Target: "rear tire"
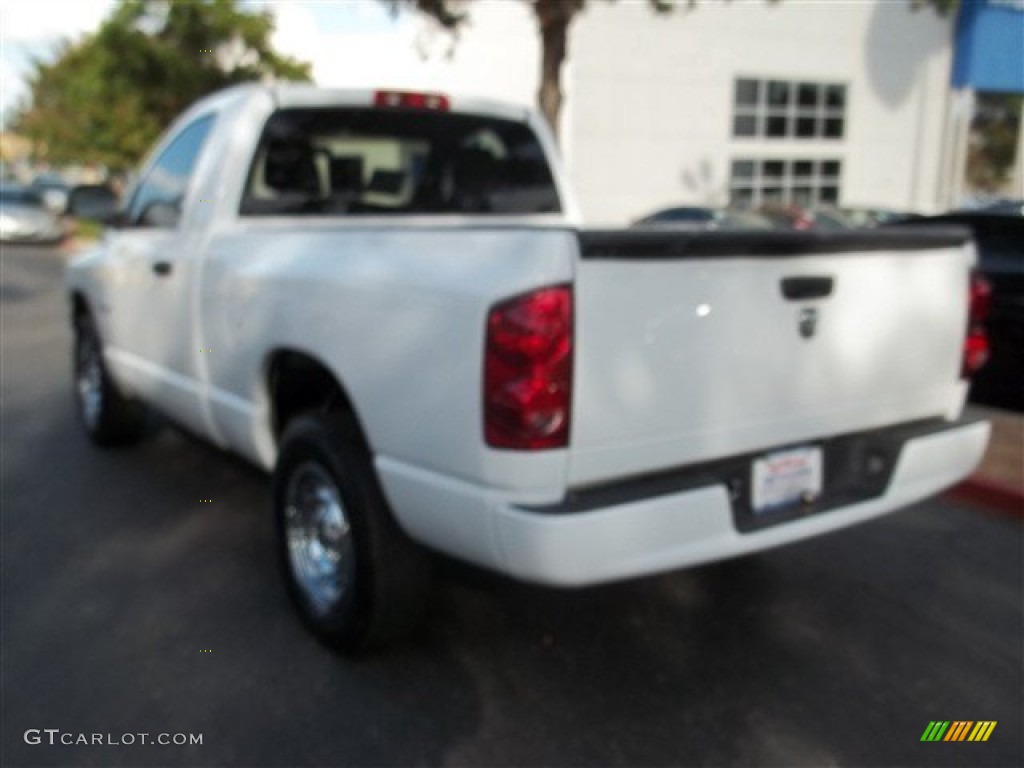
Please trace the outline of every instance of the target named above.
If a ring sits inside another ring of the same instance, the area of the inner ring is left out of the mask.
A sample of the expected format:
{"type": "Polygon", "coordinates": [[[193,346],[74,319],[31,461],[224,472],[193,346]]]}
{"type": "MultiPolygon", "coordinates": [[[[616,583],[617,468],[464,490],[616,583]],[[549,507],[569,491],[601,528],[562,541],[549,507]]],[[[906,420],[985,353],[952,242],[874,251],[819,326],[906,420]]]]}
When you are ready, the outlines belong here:
{"type": "Polygon", "coordinates": [[[110,377],[103,359],[101,342],[92,318],[87,315],[81,315],[75,320],[74,364],[74,382],[77,410],[87,433],[94,443],[101,446],[125,445],[136,442],[142,437],[146,424],[146,409],[141,403],[122,394],[110,377]]]}
{"type": "Polygon", "coordinates": [[[285,428],[273,481],[273,500],[279,557],[287,589],[302,619],[316,635],[331,646],[350,653],[382,647],[407,635],[418,625],[424,613],[431,572],[429,556],[398,527],[378,484],[369,452],[353,419],[343,413],[297,417],[285,428]]]}

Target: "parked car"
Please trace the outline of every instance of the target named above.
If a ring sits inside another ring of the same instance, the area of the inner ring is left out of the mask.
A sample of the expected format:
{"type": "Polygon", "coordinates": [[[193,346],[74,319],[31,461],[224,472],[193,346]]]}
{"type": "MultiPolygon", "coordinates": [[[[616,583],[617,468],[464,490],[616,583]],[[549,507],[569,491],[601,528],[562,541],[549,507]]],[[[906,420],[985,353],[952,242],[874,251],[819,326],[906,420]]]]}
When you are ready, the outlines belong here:
{"type": "Polygon", "coordinates": [[[1015,216],[1024,216],[1024,200],[1006,199],[1001,199],[987,204],[980,209],[987,213],[1008,215],[1015,216]]]}
{"type": "Polygon", "coordinates": [[[990,307],[986,327],[989,343],[988,362],[973,378],[969,399],[977,403],[1024,412],[1024,217],[1018,214],[1002,214],[986,210],[956,212],[905,222],[905,225],[926,226],[955,224],[968,226],[972,231],[978,248],[978,270],[991,285],[990,307]]]}
{"type": "Polygon", "coordinates": [[[829,231],[856,229],[858,225],[837,208],[830,206],[815,206],[807,208],[791,204],[766,204],[755,210],[758,214],[770,221],[775,228],[784,230],[788,229],[802,231],[812,230],[829,231]]]}
{"type": "Polygon", "coordinates": [[[662,224],[685,224],[706,225],[714,220],[715,208],[695,206],[677,206],[659,210],[637,220],[635,225],[662,224]]]}
{"type": "Polygon", "coordinates": [[[77,218],[95,221],[103,223],[115,211],[118,204],[118,197],[112,188],[105,184],[84,184],[72,187],[69,192],[68,209],[77,218]]]}
{"type": "Polygon", "coordinates": [[[853,225],[860,227],[873,227],[896,223],[910,219],[921,218],[921,214],[902,210],[879,208],[867,208],[845,207],[839,210],[853,225]]]}
{"type": "Polygon", "coordinates": [[[637,220],[633,226],[648,227],[678,226],[709,229],[728,230],[771,229],[773,224],[765,218],[751,211],[726,208],[694,207],[674,207],[660,210],[637,220]]]}
{"type": "Polygon", "coordinates": [[[775,229],[804,231],[812,229],[814,225],[813,216],[806,210],[800,206],[784,204],[765,204],[754,210],[759,215],[770,221],[775,229]]]}
{"type": "Polygon", "coordinates": [[[309,86],[248,84],[207,97],[185,113],[159,142],[112,230],[67,270],[77,402],[84,430],[101,446],[142,437],[149,406],[273,473],[272,503],[284,581],[302,618],[320,637],[348,651],[382,643],[408,629],[425,608],[431,549],[528,581],[564,587],[610,582],[751,553],[866,521],[936,493],[969,475],[986,449],[989,424],[960,414],[973,357],[964,360],[970,258],[966,231],[723,232],[664,229],[585,230],[543,116],[519,106],[426,93],[320,90],[309,86]]]}
{"type": "Polygon", "coordinates": [[[19,185],[1,185],[0,190],[0,241],[57,242],[64,236],[64,228],[59,218],[46,208],[42,199],[36,191],[19,185]]]}
{"type": "Polygon", "coordinates": [[[858,226],[853,220],[840,210],[830,206],[818,206],[810,208],[807,212],[812,224],[812,229],[823,230],[843,230],[854,229],[858,226]]]}
{"type": "Polygon", "coordinates": [[[72,185],[60,175],[55,173],[45,173],[35,177],[30,186],[34,190],[38,193],[46,207],[55,215],[60,216],[66,213],[68,198],[72,185]]]}

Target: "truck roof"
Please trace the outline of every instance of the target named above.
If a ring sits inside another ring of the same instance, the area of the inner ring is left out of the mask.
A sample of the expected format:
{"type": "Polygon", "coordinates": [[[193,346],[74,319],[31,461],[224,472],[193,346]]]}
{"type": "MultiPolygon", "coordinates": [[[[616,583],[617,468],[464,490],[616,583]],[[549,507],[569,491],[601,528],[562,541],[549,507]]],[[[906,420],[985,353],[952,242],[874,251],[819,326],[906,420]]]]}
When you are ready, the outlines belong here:
{"type": "Polygon", "coordinates": [[[446,111],[488,115],[516,121],[529,121],[534,110],[524,105],[456,93],[438,91],[411,90],[407,88],[328,88],[305,83],[289,82],[252,82],[229,87],[210,94],[187,110],[191,113],[215,107],[226,101],[260,95],[269,96],[279,108],[309,108],[342,106],[357,107],[373,107],[379,95],[420,96],[443,97],[446,111]]]}
{"type": "Polygon", "coordinates": [[[423,94],[444,96],[451,111],[483,114],[517,120],[527,120],[530,108],[522,105],[463,94],[432,90],[428,91],[405,88],[327,88],[301,83],[278,83],[270,86],[273,97],[280,107],[373,106],[378,94],[423,94]]]}

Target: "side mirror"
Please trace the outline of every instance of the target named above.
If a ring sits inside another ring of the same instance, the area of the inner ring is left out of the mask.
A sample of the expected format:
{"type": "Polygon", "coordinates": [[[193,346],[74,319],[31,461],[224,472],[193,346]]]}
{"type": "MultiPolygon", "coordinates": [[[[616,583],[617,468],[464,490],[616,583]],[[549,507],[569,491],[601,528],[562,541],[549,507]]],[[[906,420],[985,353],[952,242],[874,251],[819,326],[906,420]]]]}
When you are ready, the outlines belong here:
{"type": "Polygon", "coordinates": [[[145,207],[140,218],[140,225],[145,226],[163,228],[174,228],[179,224],[181,213],[179,204],[166,201],[154,201],[145,207]]]}
{"type": "Polygon", "coordinates": [[[69,193],[66,206],[66,212],[77,218],[94,220],[103,223],[112,223],[116,221],[118,201],[117,197],[110,188],[102,185],[81,185],[73,188],[69,193]]]}

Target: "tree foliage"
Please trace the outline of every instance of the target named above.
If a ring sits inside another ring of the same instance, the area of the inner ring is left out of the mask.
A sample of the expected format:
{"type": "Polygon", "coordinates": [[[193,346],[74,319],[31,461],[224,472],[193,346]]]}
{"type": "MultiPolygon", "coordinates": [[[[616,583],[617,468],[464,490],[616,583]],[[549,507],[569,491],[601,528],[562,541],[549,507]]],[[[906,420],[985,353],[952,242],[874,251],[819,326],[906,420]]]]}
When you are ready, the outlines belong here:
{"type": "Polygon", "coordinates": [[[982,93],[977,95],[977,102],[970,129],[966,170],[966,175],[969,187],[977,191],[993,194],[1008,192],[1005,187],[1010,180],[1016,156],[1019,133],[1022,127],[1020,119],[1024,98],[1016,94],[994,93],[982,93]]]}
{"type": "MultiPolygon", "coordinates": [[[[534,12],[541,41],[540,86],[538,93],[538,105],[557,136],[563,96],[561,84],[561,69],[568,56],[569,29],[576,16],[585,9],[588,0],[523,0],[530,4],[534,12]]],[[[404,5],[412,6],[438,21],[446,29],[457,31],[468,18],[467,9],[471,0],[381,0],[394,9],[404,5]]],[[[930,6],[942,15],[948,15],[956,9],[961,0],[908,0],[914,9],[930,6]]],[[[665,14],[681,4],[691,8],[698,6],[698,0],[646,0],[656,13],[665,14]]],[[[766,0],[773,3],[781,0],[766,0]]]]}
{"type": "Polygon", "coordinates": [[[271,75],[284,79],[309,80],[310,66],[274,52],[268,42],[274,25],[270,14],[241,11],[234,0],[194,0],[187,2],[148,0],[122,0],[95,34],[74,42],[65,42],[53,63],[35,61],[30,79],[30,98],[15,114],[12,127],[32,140],[50,162],[98,162],[118,170],[135,164],[160,133],[191,102],[219,88],[271,75]]]}
{"type": "MultiPolygon", "coordinates": [[[[540,86],[538,93],[538,104],[556,136],[563,97],[561,85],[561,69],[568,55],[568,32],[573,20],[585,7],[588,0],[526,0],[533,9],[541,39],[540,86]]],[[[433,18],[443,27],[457,32],[468,18],[467,6],[469,0],[381,0],[394,9],[404,5],[411,6],[433,18]]],[[[675,0],[647,0],[656,11],[665,12],[672,9],[675,0]]],[[[692,4],[696,0],[687,0],[692,4]]]]}
{"type": "Polygon", "coordinates": [[[912,8],[916,9],[924,7],[930,7],[943,16],[947,16],[956,11],[960,4],[960,0],[911,0],[912,8]]]}

